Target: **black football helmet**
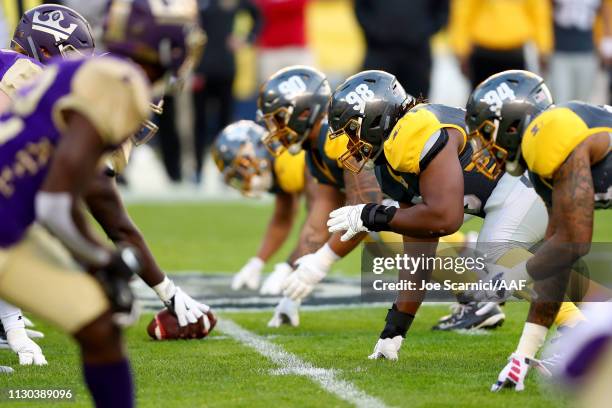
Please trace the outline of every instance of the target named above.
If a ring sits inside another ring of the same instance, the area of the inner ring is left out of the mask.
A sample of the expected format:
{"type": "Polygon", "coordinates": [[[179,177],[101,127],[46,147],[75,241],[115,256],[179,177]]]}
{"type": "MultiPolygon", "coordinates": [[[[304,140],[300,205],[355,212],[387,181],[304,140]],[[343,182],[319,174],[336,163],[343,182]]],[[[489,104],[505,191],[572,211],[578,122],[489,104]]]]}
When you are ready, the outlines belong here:
{"type": "Polygon", "coordinates": [[[252,121],[242,120],[228,126],[221,131],[214,143],[212,153],[215,164],[223,176],[225,183],[239,191],[246,196],[257,197],[271,188],[272,184],[272,157],[261,141],[267,134],[266,129],[252,121]]]}
{"type": "Polygon", "coordinates": [[[407,107],[414,101],[413,97],[406,93],[404,89],[394,76],[384,71],[371,70],[359,73],[349,78],[336,89],[331,99],[328,115],[331,131],[330,138],[335,138],[344,135],[348,136],[347,150],[339,159],[345,168],[352,172],[359,173],[366,163],[377,158],[382,151],[383,144],[397,122],[405,112],[407,107]],[[356,165],[353,158],[357,161],[356,165]]]}
{"type": "Polygon", "coordinates": [[[531,121],[542,112],[554,104],[551,93],[541,77],[528,71],[516,70],[510,70],[493,75],[478,85],[469,97],[466,108],[466,122],[469,132],[468,138],[473,147],[472,161],[480,172],[489,178],[494,179],[505,169],[511,175],[518,176],[524,173],[526,166],[522,157],[520,148],[524,132],[531,121]],[[490,160],[496,161],[494,166],[490,165],[490,160]]]}
{"type": "Polygon", "coordinates": [[[269,132],[262,142],[274,156],[279,156],[286,148],[292,154],[299,153],[302,144],[316,123],[322,119],[326,113],[331,93],[331,88],[324,74],[313,68],[305,66],[291,66],[277,72],[266,81],[261,88],[258,99],[258,120],[264,123],[269,132]]]}

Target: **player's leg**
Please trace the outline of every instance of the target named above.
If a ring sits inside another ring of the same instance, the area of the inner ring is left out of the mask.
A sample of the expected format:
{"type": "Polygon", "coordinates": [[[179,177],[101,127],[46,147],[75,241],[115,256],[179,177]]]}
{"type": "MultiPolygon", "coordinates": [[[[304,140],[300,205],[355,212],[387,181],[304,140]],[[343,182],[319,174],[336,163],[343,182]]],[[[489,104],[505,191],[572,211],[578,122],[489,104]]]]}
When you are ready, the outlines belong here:
{"type": "Polygon", "coordinates": [[[35,314],[74,336],[81,347],[85,380],[97,406],[129,407],[133,406],[133,385],[129,365],[123,349],[119,328],[113,323],[109,302],[100,284],[90,275],[82,270],[73,260],[61,243],[42,228],[34,225],[21,242],[0,254],[0,297],[35,314]]]}

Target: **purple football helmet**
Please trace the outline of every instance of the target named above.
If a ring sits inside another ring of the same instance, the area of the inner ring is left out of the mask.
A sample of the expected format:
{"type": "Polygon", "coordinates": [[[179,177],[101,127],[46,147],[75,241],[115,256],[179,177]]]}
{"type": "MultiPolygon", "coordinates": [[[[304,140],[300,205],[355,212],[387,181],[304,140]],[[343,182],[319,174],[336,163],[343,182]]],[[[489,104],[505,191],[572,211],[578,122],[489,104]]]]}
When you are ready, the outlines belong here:
{"type": "Polygon", "coordinates": [[[198,25],[197,4],[196,0],[109,0],[105,22],[103,39],[107,48],[111,53],[125,56],[141,64],[148,64],[160,67],[164,72],[168,72],[181,77],[184,71],[188,71],[199,58],[205,41],[205,35],[198,25]]]}
{"type": "Polygon", "coordinates": [[[95,44],[90,25],[84,17],[70,8],[56,4],[40,5],[29,10],[23,15],[16,28],[11,45],[14,50],[25,54],[43,63],[47,63],[52,58],[59,55],[65,56],[73,52],[89,55],[93,52],[95,44]]]}

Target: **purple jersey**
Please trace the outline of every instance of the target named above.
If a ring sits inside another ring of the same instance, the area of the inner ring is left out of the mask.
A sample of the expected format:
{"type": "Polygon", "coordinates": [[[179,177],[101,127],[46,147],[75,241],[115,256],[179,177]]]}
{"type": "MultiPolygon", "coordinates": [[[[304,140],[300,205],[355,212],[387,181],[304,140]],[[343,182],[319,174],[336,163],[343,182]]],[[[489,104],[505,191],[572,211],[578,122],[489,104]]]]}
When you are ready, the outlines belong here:
{"type": "Polygon", "coordinates": [[[0,50],[0,89],[9,95],[11,98],[18,88],[38,74],[42,71],[43,67],[38,61],[16,52],[9,50],[0,50]]]}
{"type": "Polygon", "coordinates": [[[61,129],[64,125],[62,111],[73,110],[87,117],[108,147],[117,146],[136,130],[148,114],[150,97],[148,82],[133,64],[113,58],[105,57],[59,61],[51,64],[31,83],[18,91],[10,112],[0,117],[0,223],[0,247],[8,247],[18,242],[35,219],[34,201],[48,171],[54,150],[61,138],[61,129]]]}

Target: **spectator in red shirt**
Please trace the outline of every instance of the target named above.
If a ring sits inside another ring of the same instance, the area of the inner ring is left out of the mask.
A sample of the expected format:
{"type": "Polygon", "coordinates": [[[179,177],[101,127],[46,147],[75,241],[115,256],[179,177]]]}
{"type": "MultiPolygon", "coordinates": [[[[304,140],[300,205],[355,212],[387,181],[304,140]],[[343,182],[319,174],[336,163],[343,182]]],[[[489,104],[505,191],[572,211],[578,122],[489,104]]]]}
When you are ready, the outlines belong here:
{"type": "Polygon", "coordinates": [[[299,64],[306,65],[314,65],[314,58],[308,47],[306,31],[306,10],[309,0],[253,0],[259,8],[263,18],[263,27],[257,43],[259,47],[259,79],[261,83],[277,71],[287,66],[299,64]]]}

